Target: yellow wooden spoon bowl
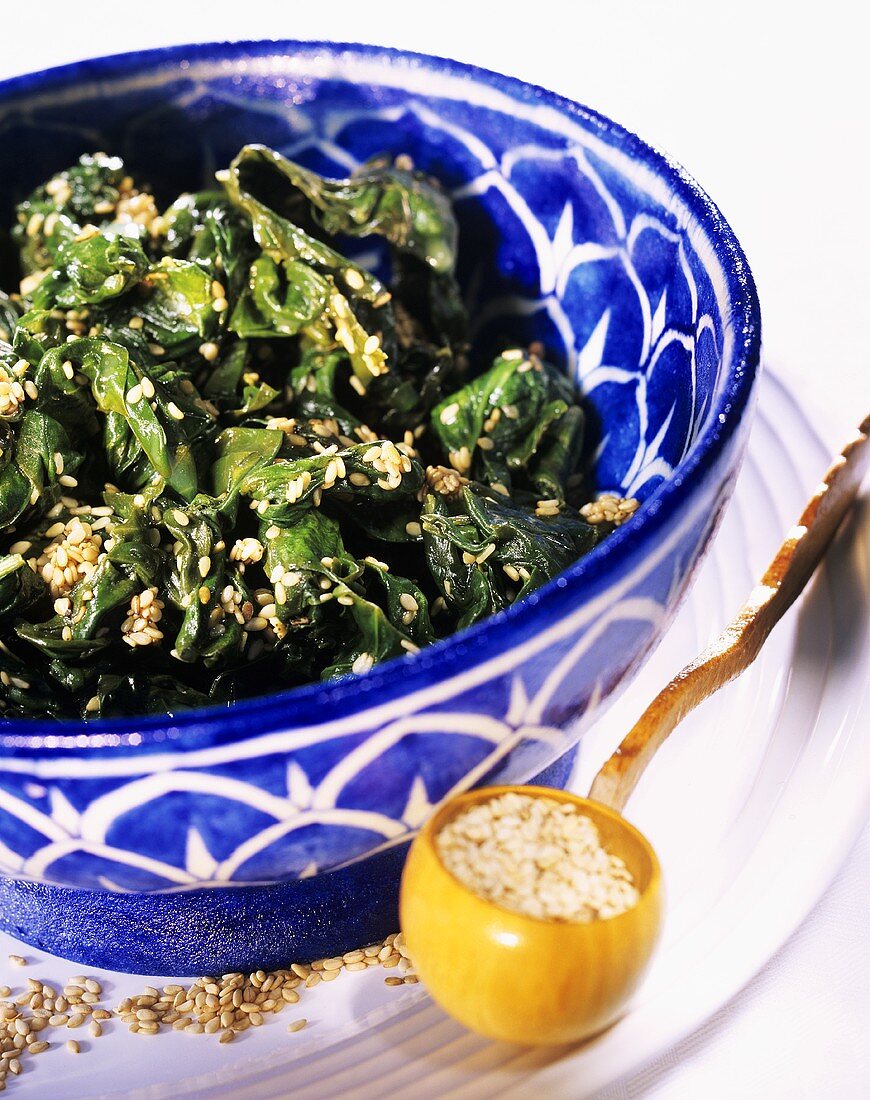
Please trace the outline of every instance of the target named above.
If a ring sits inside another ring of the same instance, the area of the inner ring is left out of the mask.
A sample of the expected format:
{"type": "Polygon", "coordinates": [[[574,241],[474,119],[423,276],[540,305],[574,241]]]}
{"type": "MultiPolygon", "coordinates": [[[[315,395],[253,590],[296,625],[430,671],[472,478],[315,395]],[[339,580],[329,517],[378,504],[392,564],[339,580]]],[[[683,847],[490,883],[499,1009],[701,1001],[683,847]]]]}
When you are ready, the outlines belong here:
{"type": "Polygon", "coordinates": [[[412,844],[403,876],[400,903],[401,923],[409,953],[425,988],[444,1009],[468,1027],[490,1037],[514,1043],[555,1045],[579,1041],[604,1029],[621,1013],[649,963],[660,930],[662,903],[659,861],[647,840],[614,810],[570,793],[547,788],[506,786],[476,789],[449,801],[427,824],[412,844]],[[515,913],[479,897],[446,870],[436,850],[435,835],[461,809],[511,791],[570,802],[595,822],[604,848],[623,859],[640,894],[638,904],[616,917],[584,923],[545,921],[515,913]]]}

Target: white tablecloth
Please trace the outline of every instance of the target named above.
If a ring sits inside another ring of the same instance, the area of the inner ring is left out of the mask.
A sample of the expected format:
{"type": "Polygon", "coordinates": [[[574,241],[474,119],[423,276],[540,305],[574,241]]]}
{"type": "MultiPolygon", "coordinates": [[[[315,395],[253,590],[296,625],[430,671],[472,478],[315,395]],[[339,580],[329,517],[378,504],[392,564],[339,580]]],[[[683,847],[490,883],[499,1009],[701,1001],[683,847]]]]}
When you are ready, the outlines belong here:
{"type": "MultiPolygon", "coordinates": [[[[153,0],[130,9],[111,3],[15,5],[4,11],[0,77],[88,56],[175,42],[255,37],[326,38],[376,42],[454,57],[520,76],[599,108],[676,156],[714,196],[746,248],[762,296],[766,352],[809,408],[814,409],[833,453],[870,405],[870,359],[866,339],[870,290],[870,161],[867,126],[866,35],[859,32],[857,3],[831,0],[806,12],[801,4],[664,0],[657,3],[536,1],[526,5],[342,0],[316,4],[213,0],[201,5],[153,0]]],[[[699,1030],[647,1068],[602,1094],[609,1100],[620,1098],[849,1098],[870,1095],[870,837],[867,831],[819,907],[748,988],[699,1030]]]]}
{"type": "Polygon", "coordinates": [[[710,1100],[763,1097],[767,1100],[850,1100],[870,1096],[870,938],[866,919],[870,908],[870,831],[868,827],[823,899],[793,936],[739,995],[695,1032],[640,1071],[601,1092],[594,1100],[710,1100]]]}

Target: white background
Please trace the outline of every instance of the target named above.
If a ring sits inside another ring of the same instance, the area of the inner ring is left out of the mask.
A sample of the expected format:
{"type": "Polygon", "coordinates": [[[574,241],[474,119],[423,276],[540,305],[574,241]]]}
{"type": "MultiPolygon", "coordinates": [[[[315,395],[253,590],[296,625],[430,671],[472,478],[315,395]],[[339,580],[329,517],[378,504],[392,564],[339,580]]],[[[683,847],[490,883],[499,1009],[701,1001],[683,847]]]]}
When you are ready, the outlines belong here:
{"type": "MultiPolygon", "coordinates": [[[[743,243],[760,289],[766,357],[813,412],[833,452],[870,407],[870,354],[866,337],[870,315],[870,142],[867,40],[858,4],[828,0],[823,4],[694,0],[628,3],[623,0],[532,0],[524,5],[422,0],[322,0],[312,3],[205,0],[59,4],[3,5],[0,77],[98,54],[177,42],[231,38],[324,38],[375,42],[458,58],[542,84],[610,115],[683,163],[715,199],[743,243]]],[[[607,1092],[608,1100],[624,1097],[856,1097],[870,1094],[870,945],[866,916],[870,908],[870,837],[867,831],[825,901],[748,989],[699,1032],[640,1074],[607,1092]]]]}

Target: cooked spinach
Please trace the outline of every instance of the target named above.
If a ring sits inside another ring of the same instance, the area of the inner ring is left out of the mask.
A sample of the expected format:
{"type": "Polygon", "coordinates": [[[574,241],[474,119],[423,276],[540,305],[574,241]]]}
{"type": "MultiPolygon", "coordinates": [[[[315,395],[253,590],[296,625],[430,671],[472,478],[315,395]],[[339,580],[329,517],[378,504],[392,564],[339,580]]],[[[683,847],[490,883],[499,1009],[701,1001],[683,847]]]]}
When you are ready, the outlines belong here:
{"type": "Polygon", "coordinates": [[[365,671],[379,661],[406,655],[507,606],[557,574],[632,513],[634,502],[589,503],[580,470],[585,416],[570,382],[535,349],[508,347],[483,374],[469,371],[466,318],[454,273],[458,230],[442,188],[403,157],[375,159],[346,180],[327,179],[263,146],[247,146],[217,178],[215,189],[183,195],[164,209],[116,156],[89,154],[39,187],[18,206],[13,236],[20,253],[20,286],[0,293],[0,709],[1,718],[82,718],[221,705],[273,688],[365,671]],[[371,238],[389,260],[387,284],[344,254],[350,238],[371,238]]]}

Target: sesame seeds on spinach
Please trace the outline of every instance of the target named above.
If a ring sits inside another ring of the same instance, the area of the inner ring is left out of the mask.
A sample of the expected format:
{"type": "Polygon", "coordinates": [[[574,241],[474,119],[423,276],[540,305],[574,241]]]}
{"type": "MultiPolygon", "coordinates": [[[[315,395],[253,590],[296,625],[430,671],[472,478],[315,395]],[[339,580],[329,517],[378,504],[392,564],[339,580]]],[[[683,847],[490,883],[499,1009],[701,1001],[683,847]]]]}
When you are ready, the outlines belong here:
{"type": "Polygon", "coordinates": [[[483,374],[468,368],[467,322],[454,273],[458,233],[449,201],[438,185],[403,157],[374,159],[345,181],[324,178],[262,146],[246,146],[209,190],[184,194],[166,207],[115,158],[96,152],[41,185],[17,207],[18,288],[0,292],[0,719],[170,713],[335,676],[364,672],[380,661],[409,654],[504,607],[550,579],[632,514],[636,502],[590,499],[580,472],[585,417],[571,385],[537,348],[508,347],[483,374]],[[387,282],[344,254],[359,237],[388,260],[387,282]]]}

